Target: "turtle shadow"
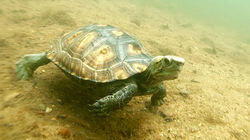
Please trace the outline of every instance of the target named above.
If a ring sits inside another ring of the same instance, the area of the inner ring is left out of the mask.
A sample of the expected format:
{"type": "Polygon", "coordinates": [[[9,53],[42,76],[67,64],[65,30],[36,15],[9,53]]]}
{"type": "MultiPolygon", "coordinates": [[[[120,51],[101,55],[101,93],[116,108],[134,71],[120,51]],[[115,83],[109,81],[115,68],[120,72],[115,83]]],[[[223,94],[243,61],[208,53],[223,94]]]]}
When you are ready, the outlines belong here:
{"type": "MultiPolygon", "coordinates": [[[[66,120],[87,130],[91,133],[96,135],[105,137],[109,139],[111,138],[113,139],[128,138],[136,136],[141,136],[140,128],[141,128],[143,123],[147,120],[149,120],[150,116],[148,112],[142,111],[136,111],[134,104],[133,106],[129,105],[119,110],[113,112],[110,116],[106,117],[97,117],[92,115],[88,110],[88,105],[94,103],[96,100],[101,98],[101,97],[97,90],[94,90],[86,85],[80,86],[67,77],[60,74],[50,74],[50,78],[56,80],[48,80],[44,86],[47,86],[48,90],[49,90],[50,94],[53,94],[52,102],[59,102],[55,104],[59,107],[58,115],[64,114],[64,119],[60,121],[66,120]]],[[[59,117],[59,119],[63,117],[59,117]]]]}

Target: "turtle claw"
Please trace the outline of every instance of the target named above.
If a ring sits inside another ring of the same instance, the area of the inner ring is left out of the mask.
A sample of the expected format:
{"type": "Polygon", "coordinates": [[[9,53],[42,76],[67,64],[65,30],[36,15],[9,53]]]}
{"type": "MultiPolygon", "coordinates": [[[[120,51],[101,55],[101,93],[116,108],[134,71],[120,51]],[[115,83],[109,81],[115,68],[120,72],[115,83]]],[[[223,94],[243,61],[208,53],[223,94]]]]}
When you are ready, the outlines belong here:
{"type": "Polygon", "coordinates": [[[106,117],[104,116],[109,116],[111,111],[110,112],[110,108],[107,103],[100,101],[99,101],[95,102],[95,103],[91,105],[87,105],[90,107],[88,108],[89,112],[90,112],[95,116],[106,117]]]}
{"type": "Polygon", "coordinates": [[[150,103],[150,101],[146,102],[146,107],[150,112],[155,113],[158,111],[158,107],[162,105],[164,101],[163,99],[159,99],[152,101],[152,99],[150,103]]]}
{"type": "Polygon", "coordinates": [[[153,102],[151,100],[151,106],[161,106],[163,104],[164,100],[163,99],[159,99],[153,102]]]}

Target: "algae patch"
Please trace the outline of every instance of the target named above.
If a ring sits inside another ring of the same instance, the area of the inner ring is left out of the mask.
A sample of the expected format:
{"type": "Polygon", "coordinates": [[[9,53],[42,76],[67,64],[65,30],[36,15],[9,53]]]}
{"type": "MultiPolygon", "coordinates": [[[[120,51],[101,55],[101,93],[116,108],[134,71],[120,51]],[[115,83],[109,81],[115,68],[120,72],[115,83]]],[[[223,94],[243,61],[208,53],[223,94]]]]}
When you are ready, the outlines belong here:
{"type": "Polygon", "coordinates": [[[175,55],[175,52],[168,48],[169,47],[164,47],[163,45],[158,43],[158,42],[151,40],[147,41],[147,43],[149,43],[152,48],[157,48],[159,52],[160,55],[175,55]]]}
{"type": "Polygon", "coordinates": [[[0,39],[0,47],[8,46],[8,44],[6,40],[4,39],[0,39]]]}
{"type": "Polygon", "coordinates": [[[43,12],[38,20],[38,22],[39,22],[41,26],[51,25],[55,24],[67,26],[72,26],[76,25],[75,21],[74,20],[66,11],[60,10],[57,11],[53,10],[48,10],[43,12]]]}

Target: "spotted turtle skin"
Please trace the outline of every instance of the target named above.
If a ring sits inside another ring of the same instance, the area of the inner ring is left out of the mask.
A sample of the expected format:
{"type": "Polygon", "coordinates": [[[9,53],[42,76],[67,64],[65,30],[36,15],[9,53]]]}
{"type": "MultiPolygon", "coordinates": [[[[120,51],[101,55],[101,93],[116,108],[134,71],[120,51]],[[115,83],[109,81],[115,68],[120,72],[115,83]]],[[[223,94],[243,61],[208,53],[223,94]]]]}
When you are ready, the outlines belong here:
{"type": "Polygon", "coordinates": [[[140,42],[134,37],[112,26],[108,25],[93,24],[88,26],[81,27],[73,31],[62,36],[52,47],[47,53],[47,58],[49,59],[65,72],[79,79],[83,80],[87,80],[95,82],[99,82],[104,83],[113,81],[118,80],[126,79],[138,73],[145,71],[149,64],[152,59],[151,55],[148,53],[146,51],[140,42]]]}

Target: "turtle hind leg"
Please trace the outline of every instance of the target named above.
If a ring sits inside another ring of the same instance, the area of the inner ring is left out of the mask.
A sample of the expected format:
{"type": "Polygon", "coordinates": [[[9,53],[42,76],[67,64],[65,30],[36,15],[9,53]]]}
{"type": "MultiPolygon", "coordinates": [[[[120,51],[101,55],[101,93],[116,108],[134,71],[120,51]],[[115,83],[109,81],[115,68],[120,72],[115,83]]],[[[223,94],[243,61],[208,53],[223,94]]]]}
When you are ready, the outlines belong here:
{"type": "Polygon", "coordinates": [[[22,79],[28,80],[29,79],[33,76],[34,71],[40,66],[48,64],[51,61],[46,57],[46,53],[44,52],[45,53],[36,54],[32,54],[26,55],[22,58],[16,63],[16,69],[17,77],[19,80],[22,79]]]}

